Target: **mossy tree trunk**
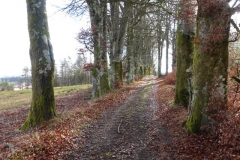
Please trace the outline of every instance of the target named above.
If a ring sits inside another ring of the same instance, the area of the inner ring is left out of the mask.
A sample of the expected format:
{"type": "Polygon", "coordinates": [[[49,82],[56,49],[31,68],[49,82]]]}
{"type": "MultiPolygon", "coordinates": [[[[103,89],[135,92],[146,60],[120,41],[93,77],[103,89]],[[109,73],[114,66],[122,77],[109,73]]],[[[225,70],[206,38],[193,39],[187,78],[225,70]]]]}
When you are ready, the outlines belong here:
{"type": "Polygon", "coordinates": [[[222,1],[219,3],[215,0],[208,3],[204,0],[199,0],[198,5],[197,22],[196,37],[194,47],[193,74],[193,88],[192,101],[190,113],[187,123],[187,129],[191,132],[195,132],[199,130],[201,126],[207,124],[208,122],[209,111],[213,111],[218,112],[219,108],[226,107],[227,101],[227,79],[228,57],[228,43],[230,23],[230,8],[227,1],[222,1]]]}
{"type": "Polygon", "coordinates": [[[159,11],[158,11],[157,15],[158,13],[157,29],[157,43],[158,59],[158,70],[157,74],[159,78],[160,77],[162,76],[162,71],[161,73],[162,67],[162,63],[163,47],[164,36],[163,34],[164,32],[162,30],[162,26],[163,14],[159,13],[161,12],[159,11]]]}
{"type": "Polygon", "coordinates": [[[154,66],[152,52],[152,48],[154,48],[154,41],[152,40],[152,36],[153,36],[151,32],[151,28],[147,26],[149,26],[149,25],[146,18],[144,17],[143,16],[143,20],[146,21],[146,22],[143,27],[146,28],[144,27],[149,28],[145,31],[146,36],[144,37],[143,44],[143,54],[142,58],[143,64],[143,76],[150,75],[151,73],[151,71],[154,66]]]}
{"type": "Polygon", "coordinates": [[[162,76],[161,69],[162,63],[162,59],[163,45],[163,39],[161,37],[161,33],[159,33],[161,31],[158,31],[158,37],[157,43],[158,53],[158,77],[161,77],[162,76]]]}
{"type": "Polygon", "coordinates": [[[139,73],[140,66],[139,61],[139,54],[136,53],[138,53],[137,44],[135,47],[136,51],[134,53],[134,79],[137,80],[140,78],[139,73]]]}
{"type": "MultiPolygon", "coordinates": [[[[193,62],[193,45],[192,40],[193,42],[194,24],[194,19],[184,19],[185,17],[184,18],[180,20],[178,25],[177,32],[177,39],[176,43],[177,51],[177,68],[176,79],[175,100],[175,104],[181,105],[187,107],[188,107],[189,103],[189,90],[191,90],[190,85],[191,87],[191,81],[190,79],[192,75],[191,69],[193,62]]],[[[191,8],[190,7],[192,6],[183,6],[185,5],[184,0],[181,1],[182,5],[180,9],[180,13],[184,12],[185,7],[191,8]]]]}
{"type": "MultiPolygon", "coordinates": [[[[176,25],[177,21],[175,18],[173,21],[173,26],[172,37],[171,35],[172,39],[171,43],[172,47],[172,70],[173,72],[176,68],[176,61],[177,63],[176,57],[176,53],[177,55],[176,50],[176,34],[175,29],[176,31],[176,25]]],[[[177,6],[176,9],[177,11],[177,6]]]]}
{"type": "Polygon", "coordinates": [[[101,94],[102,94],[106,93],[110,91],[109,71],[108,68],[107,51],[107,0],[102,0],[102,16],[103,14],[102,21],[102,32],[101,49],[101,67],[100,84],[101,94]]]}
{"type": "Polygon", "coordinates": [[[193,59],[190,57],[193,56],[193,48],[192,39],[189,34],[185,34],[184,32],[179,31],[177,34],[177,67],[176,80],[175,99],[175,104],[177,104],[187,107],[189,103],[189,91],[191,74],[191,70],[193,59]]]}
{"type": "Polygon", "coordinates": [[[142,61],[142,55],[143,47],[142,49],[143,44],[142,46],[143,41],[142,34],[143,30],[141,26],[142,26],[142,22],[139,22],[136,26],[134,38],[135,38],[134,51],[134,55],[133,53],[134,59],[134,79],[137,80],[141,79],[141,71],[140,69],[143,64],[142,61]]]}
{"type": "Polygon", "coordinates": [[[107,52],[106,27],[107,1],[105,0],[96,1],[94,0],[88,0],[87,3],[88,4],[91,23],[93,37],[94,57],[94,65],[92,71],[92,82],[93,86],[92,91],[92,97],[95,98],[100,96],[105,93],[106,93],[110,90],[109,79],[108,65],[107,58],[107,52]]]}
{"type": "Polygon", "coordinates": [[[127,60],[127,64],[126,79],[126,83],[129,84],[133,82],[134,82],[134,62],[133,53],[134,37],[133,38],[134,34],[134,29],[129,27],[128,29],[127,44],[127,56],[126,54],[127,60]]]}
{"type": "Polygon", "coordinates": [[[111,42],[111,48],[112,54],[110,58],[112,58],[111,63],[111,86],[118,88],[119,86],[123,84],[123,70],[121,66],[122,66],[122,57],[124,44],[124,40],[127,30],[127,26],[129,21],[128,17],[130,12],[130,4],[129,4],[126,2],[124,2],[124,5],[122,9],[122,17],[120,14],[120,2],[110,2],[111,16],[111,39],[110,44],[111,42]]]}
{"type": "Polygon", "coordinates": [[[43,122],[52,118],[56,115],[55,104],[53,83],[54,81],[54,61],[53,52],[48,29],[48,24],[46,12],[46,0],[37,0],[33,1],[31,0],[27,0],[28,26],[29,35],[30,39],[30,54],[32,70],[32,100],[30,110],[27,119],[21,128],[23,131],[31,127],[42,124],[43,122]]]}
{"type": "Polygon", "coordinates": [[[168,72],[169,58],[169,38],[170,24],[170,19],[168,14],[166,17],[166,25],[165,34],[166,46],[165,50],[166,48],[166,75],[167,75],[169,71],[168,72]]]}

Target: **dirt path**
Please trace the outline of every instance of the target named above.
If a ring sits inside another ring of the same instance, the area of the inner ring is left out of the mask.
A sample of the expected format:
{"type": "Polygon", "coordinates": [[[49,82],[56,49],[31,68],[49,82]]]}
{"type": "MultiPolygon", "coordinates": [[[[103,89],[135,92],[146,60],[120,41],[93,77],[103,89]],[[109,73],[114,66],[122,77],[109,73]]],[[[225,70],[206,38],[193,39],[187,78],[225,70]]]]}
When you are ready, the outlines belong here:
{"type": "MultiPolygon", "coordinates": [[[[100,118],[91,124],[85,129],[83,131],[80,136],[85,137],[86,139],[81,146],[74,149],[69,149],[68,154],[63,157],[63,159],[109,159],[137,159],[141,160],[152,159],[163,159],[167,157],[170,157],[167,153],[161,154],[154,151],[149,142],[151,142],[153,138],[153,134],[161,134],[162,139],[163,138],[161,143],[169,143],[168,135],[166,129],[158,125],[158,129],[154,128],[154,133],[151,128],[155,125],[154,118],[154,114],[157,106],[155,104],[154,98],[151,97],[151,92],[154,92],[157,87],[155,78],[157,77],[149,76],[142,85],[138,87],[137,91],[129,97],[126,101],[119,105],[111,108],[105,111],[100,118]]],[[[76,146],[78,143],[76,141],[76,146]]]]}

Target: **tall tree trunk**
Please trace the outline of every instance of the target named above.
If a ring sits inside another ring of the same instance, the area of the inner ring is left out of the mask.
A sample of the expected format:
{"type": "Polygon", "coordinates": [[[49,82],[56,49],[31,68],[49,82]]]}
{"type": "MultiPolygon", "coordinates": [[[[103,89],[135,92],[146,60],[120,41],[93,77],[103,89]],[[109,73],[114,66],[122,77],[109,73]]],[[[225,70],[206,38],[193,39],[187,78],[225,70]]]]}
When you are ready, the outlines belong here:
{"type": "Polygon", "coordinates": [[[192,39],[189,34],[189,32],[184,32],[179,29],[183,27],[184,26],[180,26],[181,24],[179,26],[179,27],[177,35],[177,67],[176,80],[175,99],[175,104],[177,104],[182,105],[186,107],[188,106],[189,98],[189,89],[191,74],[192,60],[191,56],[193,55],[193,48],[192,39]]]}
{"type": "Polygon", "coordinates": [[[130,8],[130,4],[124,3],[124,7],[122,10],[122,16],[120,19],[120,11],[119,13],[120,2],[112,2],[110,3],[111,13],[111,26],[112,26],[111,30],[112,34],[111,39],[111,44],[112,50],[111,48],[112,53],[111,68],[112,70],[111,82],[114,87],[118,87],[123,84],[123,79],[122,62],[122,58],[124,43],[124,39],[126,34],[128,22],[129,21],[128,19],[130,8]]]}
{"type": "Polygon", "coordinates": [[[109,74],[108,66],[107,53],[107,0],[102,0],[102,32],[101,49],[101,61],[103,66],[101,68],[100,82],[100,86],[101,94],[108,93],[106,92],[110,91],[109,74]]]}
{"type": "Polygon", "coordinates": [[[165,32],[166,36],[165,34],[166,46],[166,76],[168,73],[168,69],[169,63],[168,65],[169,59],[168,60],[169,54],[169,38],[170,24],[170,18],[168,14],[166,17],[166,28],[165,32]]]}
{"type": "MultiPolygon", "coordinates": [[[[157,44],[158,48],[157,46],[158,50],[158,77],[161,77],[162,75],[161,71],[162,63],[162,53],[163,43],[162,32],[161,19],[158,20],[157,29],[158,27],[157,34],[157,44]]],[[[159,15],[158,17],[160,17],[159,15]]]]}
{"type": "Polygon", "coordinates": [[[172,71],[176,70],[175,69],[177,60],[176,59],[176,21],[174,18],[173,22],[174,24],[172,32],[172,71]]]}
{"type": "MultiPolygon", "coordinates": [[[[181,105],[187,107],[188,107],[189,103],[189,90],[191,90],[190,85],[191,87],[191,81],[190,79],[192,75],[191,66],[192,68],[193,58],[192,60],[193,54],[193,45],[192,40],[193,42],[194,24],[194,19],[186,19],[182,17],[183,18],[179,20],[179,22],[177,30],[177,45],[176,43],[177,51],[177,68],[176,79],[175,100],[175,104],[181,105]]],[[[185,0],[180,1],[180,8],[181,6],[179,13],[184,13],[184,10],[187,9],[189,10],[192,6],[186,6],[185,0]]]]}
{"type": "Polygon", "coordinates": [[[106,9],[107,1],[105,0],[96,1],[94,0],[88,0],[87,2],[89,9],[93,37],[94,53],[94,65],[92,71],[92,81],[93,85],[92,92],[92,96],[93,98],[98,97],[103,94],[109,91],[110,90],[109,79],[108,67],[106,51],[106,42],[107,44],[106,37],[106,9]]]}
{"type": "Polygon", "coordinates": [[[41,124],[46,120],[48,120],[56,116],[55,104],[53,84],[54,80],[54,61],[53,52],[48,29],[48,24],[46,12],[46,0],[34,0],[36,1],[27,0],[28,26],[29,35],[30,39],[30,54],[32,69],[32,100],[30,110],[27,119],[21,128],[23,131],[31,127],[41,124]]]}
{"type": "Polygon", "coordinates": [[[220,107],[226,107],[227,101],[227,79],[228,57],[228,43],[230,24],[231,13],[230,12],[230,8],[227,0],[223,0],[219,4],[217,0],[209,1],[204,0],[200,0],[198,3],[197,24],[195,46],[194,45],[193,76],[193,85],[192,104],[189,117],[187,123],[187,128],[190,132],[194,132],[200,130],[200,127],[208,123],[209,110],[214,110],[215,112],[219,112],[220,107]]]}
{"type": "Polygon", "coordinates": [[[127,42],[127,56],[126,54],[127,60],[127,65],[126,80],[127,84],[129,84],[133,82],[134,82],[134,64],[133,51],[134,39],[133,35],[134,37],[134,31],[133,27],[128,27],[127,42]]]}

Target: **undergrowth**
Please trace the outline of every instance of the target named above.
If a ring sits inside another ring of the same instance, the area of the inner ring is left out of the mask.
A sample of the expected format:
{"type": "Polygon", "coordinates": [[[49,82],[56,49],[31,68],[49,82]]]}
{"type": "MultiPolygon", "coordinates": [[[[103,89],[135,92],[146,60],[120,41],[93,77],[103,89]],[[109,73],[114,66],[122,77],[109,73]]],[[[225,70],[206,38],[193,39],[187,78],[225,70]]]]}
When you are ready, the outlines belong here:
{"type": "Polygon", "coordinates": [[[165,84],[174,85],[176,84],[176,70],[171,71],[173,72],[167,74],[164,78],[164,82],[165,84]]]}

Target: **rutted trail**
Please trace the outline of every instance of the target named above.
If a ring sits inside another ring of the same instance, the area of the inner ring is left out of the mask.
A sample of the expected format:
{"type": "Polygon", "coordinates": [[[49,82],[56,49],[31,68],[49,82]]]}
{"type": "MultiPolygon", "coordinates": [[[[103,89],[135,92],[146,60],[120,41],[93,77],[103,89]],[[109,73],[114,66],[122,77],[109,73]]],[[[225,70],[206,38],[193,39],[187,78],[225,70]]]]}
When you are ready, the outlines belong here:
{"type": "MultiPolygon", "coordinates": [[[[81,147],[77,149],[73,150],[63,157],[63,159],[156,159],[155,156],[159,153],[153,153],[154,151],[148,145],[152,138],[148,134],[149,124],[153,125],[154,114],[156,107],[154,102],[154,98],[152,98],[150,93],[154,91],[157,87],[156,81],[153,76],[149,76],[142,85],[138,87],[137,91],[130,96],[126,101],[120,104],[105,111],[102,115],[102,117],[81,132],[81,136],[87,137],[86,139],[81,147]]],[[[161,131],[165,131],[162,128],[161,131]]]]}

